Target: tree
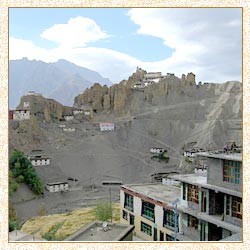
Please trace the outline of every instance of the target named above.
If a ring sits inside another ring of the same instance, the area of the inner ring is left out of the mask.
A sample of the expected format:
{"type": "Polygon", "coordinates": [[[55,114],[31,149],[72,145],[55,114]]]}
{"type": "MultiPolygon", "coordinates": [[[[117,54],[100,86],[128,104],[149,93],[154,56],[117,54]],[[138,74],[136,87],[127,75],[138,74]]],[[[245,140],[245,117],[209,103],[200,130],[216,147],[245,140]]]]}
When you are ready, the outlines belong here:
{"type": "Polygon", "coordinates": [[[10,171],[12,171],[14,177],[16,177],[20,182],[24,181],[31,189],[33,192],[39,195],[42,194],[43,190],[43,184],[39,177],[37,175],[31,163],[23,153],[19,151],[15,150],[11,153],[9,164],[10,171]]]}
{"type": "Polygon", "coordinates": [[[112,210],[110,209],[112,209],[110,205],[111,204],[107,202],[104,202],[100,203],[96,206],[95,211],[95,216],[97,220],[106,221],[109,219],[111,219],[112,214],[112,210]]]}

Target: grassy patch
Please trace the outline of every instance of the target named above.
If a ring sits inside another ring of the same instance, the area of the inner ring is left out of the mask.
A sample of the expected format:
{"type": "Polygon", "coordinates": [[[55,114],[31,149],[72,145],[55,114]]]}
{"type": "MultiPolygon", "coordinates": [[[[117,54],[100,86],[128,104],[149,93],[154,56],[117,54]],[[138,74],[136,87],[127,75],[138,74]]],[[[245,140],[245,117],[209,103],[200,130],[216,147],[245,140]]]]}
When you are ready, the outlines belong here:
{"type": "MultiPolygon", "coordinates": [[[[42,237],[46,237],[51,240],[58,240],[56,241],[62,240],[71,235],[78,230],[87,224],[91,223],[92,221],[96,220],[95,211],[95,207],[90,207],[65,213],[36,217],[32,218],[25,222],[21,229],[21,231],[31,234],[33,233],[35,236],[42,237]]],[[[112,203],[112,214],[113,222],[120,222],[120,203],[112,203]]]]}

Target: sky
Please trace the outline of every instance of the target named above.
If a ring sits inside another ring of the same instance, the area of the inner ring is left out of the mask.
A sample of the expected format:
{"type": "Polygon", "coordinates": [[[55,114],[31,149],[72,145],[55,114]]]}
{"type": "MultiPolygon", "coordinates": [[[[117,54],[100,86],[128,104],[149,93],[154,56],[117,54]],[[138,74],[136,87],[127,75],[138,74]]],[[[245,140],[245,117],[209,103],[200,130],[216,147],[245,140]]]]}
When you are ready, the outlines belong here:
{"type": "Polygon", "coordinates": [[[133,9],[123,8],[9,8],[9,60],[15,60],[26,57],[30,60],[40,60],[46,62],[55,62],[60,59],[64,59],[76,64],[99,72],[102,76],[108,77],[114,84],[126,79],[134,72],[138,66],[149,72],[155,71],[164,73],[174,73],[179,77],[190,72],[196,73],[196,81],[221,83],[231,80],[242,81],[242,8],[137,8],[133,9]]]}

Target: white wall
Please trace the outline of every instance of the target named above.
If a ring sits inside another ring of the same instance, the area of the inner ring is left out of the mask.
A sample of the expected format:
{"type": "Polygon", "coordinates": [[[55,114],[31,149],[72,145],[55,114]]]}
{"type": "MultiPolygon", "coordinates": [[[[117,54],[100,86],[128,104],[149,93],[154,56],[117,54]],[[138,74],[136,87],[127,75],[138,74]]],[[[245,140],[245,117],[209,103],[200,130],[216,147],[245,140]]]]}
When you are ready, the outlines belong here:
{"type": "Polygon", "coordinates": [[[141,216],[142,203],[140,198],[134,196],[134,213],[137,215],[141,216]]]}
{"type": "Polygon", "coordinates": [[[124,203],[125,195],[123,191],[121,189],[120,192],[120,206],[122,210],[124,207],[124,203]]]}
{"type": "Polygon", "coordinates": [[[25,111],[27,112],[21,111],[14,111],[13,116],[13,120],[18,120],[18,121],[30,119],[30,111],[25,111]]]}
{"type": "Polygon", "coordinates": [[[43,166],[50,165],[50,159],[45,159],[47,160],[43,159],[38,159],[34,160],[31,160],[31,164],[34,166],[43,166]]]}
{"type": "Polygon", "coordinates": [[[163,207],[158,205],[155,205],[155,222],[158,226],[162,226],[163,224],[163,207]]]}

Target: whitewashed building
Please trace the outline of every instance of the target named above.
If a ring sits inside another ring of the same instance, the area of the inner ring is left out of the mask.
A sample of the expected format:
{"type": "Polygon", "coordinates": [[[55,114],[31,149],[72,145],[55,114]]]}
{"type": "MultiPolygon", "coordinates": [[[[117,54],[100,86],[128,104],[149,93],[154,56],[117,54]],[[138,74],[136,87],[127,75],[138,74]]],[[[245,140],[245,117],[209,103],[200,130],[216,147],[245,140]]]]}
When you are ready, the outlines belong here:
{"type": "Polygon", "coordinates": [[[159,82],[162,78],[162,73],[160,72],[150,72],[144,75],[144,83],[146,86],[150,85],[154,83],[159,83],[159,82]]]}
{"type": "Polygon", "coordinates": [[[75,132],[76,129],[74,128],[70,128],[64,127],[63,130],[65,132],[75,132]]]}
{"type": "Polygon", "coordinates": [[[38,156],[29,156],[28,158],[30,161],[33,167],[34,166],[46,166],[50,165],[51,161],[51,159],[49,157],[45,156],[40,156],[36,155],[38,156]]]}
{"type": "Polygon", "coordinates": [[[90,110],[84,110],[84,115],[86,116],[90,116],[90,110]]]}
{"type": "Polygon", "coordinates": [[[83,110],[79,109],[75,109],[74,111],[73,109],[73,114],[75,115],[84,113],[83,112],[83,110]]]}
{"type": "Polygon", "coordinates": [[[101,123],[99,124],[100,128],[100,131],[114,131],[115,128],[114,123],[101,123]]]}
{"type": "Polygon", "coordinates": [[[49,192],[53,192],[68,191],[69,187],[69,186],[68,182],[62,181],[58,181],[56,182],[51,182],[46,184],[46,188],[49,192]]]}
{"type": "Polygon", "coordinates": [[[28,110],[14,110],[13,115],[13,120],[22,121],[22,120],[26,120],[30,119],[30,111],[28,110]]]}
{"type": "Polygon", "coordinates": [[[166,152],[164,151],[166,150],[162,148],[158,148],[154,147],[150,149],[150,153],[154,154],[158,154],[166,152]]]}
{"type": "Polygon", "coordinates": [[[73,120],[74,118],[74,116],[72,115],[64,115],[63,118],[67,121],[73,120]]]}
{"type": "Polygon", "coordinates": [[[29,102],[25,101],[27,102],[23,102],[23,107],[25,108],[29,108],[30,105],[29,102]]]}

